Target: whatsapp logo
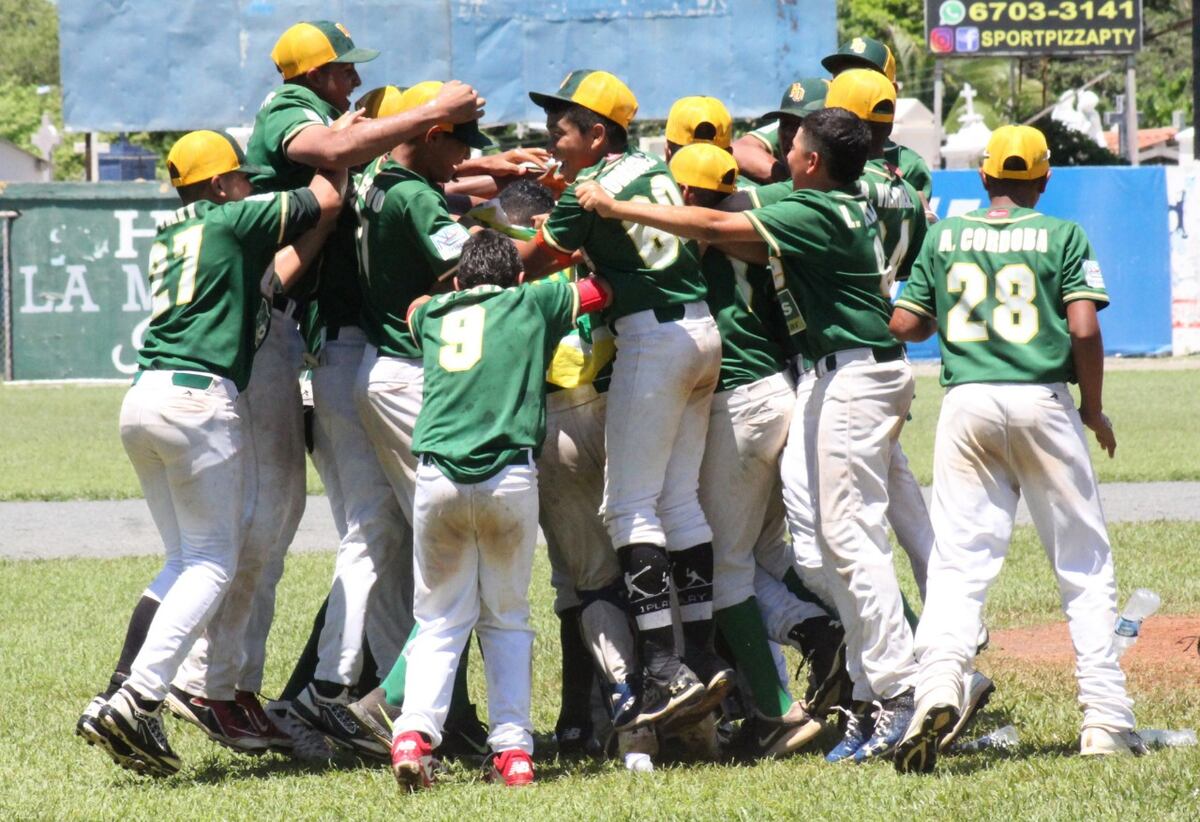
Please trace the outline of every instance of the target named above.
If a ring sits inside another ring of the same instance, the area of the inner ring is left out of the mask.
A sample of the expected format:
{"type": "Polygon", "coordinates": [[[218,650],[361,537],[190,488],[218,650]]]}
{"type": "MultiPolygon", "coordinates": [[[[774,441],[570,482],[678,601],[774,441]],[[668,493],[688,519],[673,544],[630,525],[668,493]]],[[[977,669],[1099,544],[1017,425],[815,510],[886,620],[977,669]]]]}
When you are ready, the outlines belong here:
{"type": "Polygon", "coordinates": [[[941,25],[956,25],[962,22],[966,15],[966,11],[965,4],[959,0],[946,0],[939,6],[939,17],[941,25]]]}

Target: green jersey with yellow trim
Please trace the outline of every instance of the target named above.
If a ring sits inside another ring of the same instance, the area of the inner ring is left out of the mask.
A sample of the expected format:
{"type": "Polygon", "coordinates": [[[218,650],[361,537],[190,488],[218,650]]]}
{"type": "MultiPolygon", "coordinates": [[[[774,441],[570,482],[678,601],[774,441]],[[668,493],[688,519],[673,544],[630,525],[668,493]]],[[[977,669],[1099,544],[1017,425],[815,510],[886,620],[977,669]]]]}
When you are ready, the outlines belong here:
{"type": "Polygon", "coordinates": [[[203,199],[181,208],[161,224],[150,252],[148,266],[152,306],[151,317],[137,361],[142,370],[185,370],[205,372],[230,379],[243,391],[249,380],[253,355],[265,331],[256,321],[264,301],[260,294],[260,282],[277,249],[316,224],[321,214],[317,199],[308,188],[289,192],[267,193],[220,205],[203,199]]]}
{"type": "Polygon", "coordinates": [[[419,174],[384,156],[372,162],[363,173],[355,200],[355,207],[359,221],[359,279],[363,299],[362,310],[363,330],[382,355],[413,359],[421,357],[421,349],[409,334],[405,317],[409,307],[416,298],[427,293],[457,266],[462,247],[470,234],[451,217],[444,193],[419,174]]]}
{"type": "Polygon", "coordinates": [[[313,125],[331,125],[342,113],[307,87],[292,83],[285,83],[270,92],[260,106],[246,150],[247,163],[272,168],[271,174],[257,175],[250,180],[258,191],[281,191],[307,186],[315,173],[313,167],[291,160],[286,153],[288,144],[303,129],[313,125]]]}
{"type": "Polygon", "coordinates": [[[903,179],[910,184],[927,198],[932,197],[932,176],[929,168],[919,153],[905,146],[900,145],[889,140],[884,145],[884,158],[894,166],[898,168],[903,179]]]}
{"type": "Polygon", "coordinates": [[[730,390],[778,373],[783,369],[788,354],[779,342],[787,336],[780,306],[775,297],[770,273],[765,267],[753,265],[729,257],[714,248],[708,248],[702,259],[702,268],[706,277],[708,293],[706,299],[721,336],[722,356],[717,392],[730,390]]]}
{"type": "Polygon", "coordinates": [[[421,348],[424,365],[424,401],[414,429],[413,453],[427,456],[448,478],[464,484],[488,480],[528,449],[538,456],[545,436],[545,374],[555,347],[576,320],[580,303],[576,285],[568,282],[536,282],[508,289],[486,286],[435,296],[411,314],[410,332],[421,348]]]}
{"type": "Polygon", "coordinates": [[[852,347],[892,347],[898,344],[888,330],[891,308],[886,291],[886,265],[876,226],[878,220],[873,207],[854,186],[827,192],[810,189],[796,190],[777,203],[744,212],[768,246],[773,282],[790,334],[805,332],[805,341],[814,359],[852,347]]]}
{"type": "Polygon", "coordinates": [[[614,293],[613,302],[604,315],[609,322],[638,311],[696,302],[704,299],[705,292],[696,243],[650,227],[602,217],[581,207],[575,196],[575,189],[579,182],[595,180],[616,200],[682,205],[681,195],[665,164],[658,158],[631,149],[622,154],[611,155],[580,173],[574,183],[565,190],[541,230],[543,238],[553,247],[568,253],[582,249],[590,267],[609,281],[614,293]]]}
{"type": "Polygon", "coordinates": [[[776,203],[790,195],[795,190],[792,180],[786,180],[763,185],[753,189],[746,190],[746,194],[750,199],[753,208],[758,208],[776,203]]]}
{"type": "Polygon", "coordinates": [[[984,208],[932,225],[913,270],[913,274],[895,304],[918,315],[937,319],[942,357],[941,383],[947,385],[975,382],[1051,383],[1075,380],[1065,305],[1078,299],[1092,300],[1100,309],[1109,303],[1101,270],[1083,229],[1076,223],[1048,216],[1027,208],[984,208]]]}
{"type": "Polygon", "coordinates": [[[765,148],[778,158],[779,156],[779,120],[773,120],[747,133],[747,135],[762,143],[765,148]]]}
{"type": "Polygon", "coordinates": [[[878,228],[888,267],[889,289],[892,282],[907,279],[925,236],[927,228],[923,205],[915,188],[898,174],[898,169],[880,158],[868,161],[858,184],[860,190],[874,207],[879,220],[878,228]]]}

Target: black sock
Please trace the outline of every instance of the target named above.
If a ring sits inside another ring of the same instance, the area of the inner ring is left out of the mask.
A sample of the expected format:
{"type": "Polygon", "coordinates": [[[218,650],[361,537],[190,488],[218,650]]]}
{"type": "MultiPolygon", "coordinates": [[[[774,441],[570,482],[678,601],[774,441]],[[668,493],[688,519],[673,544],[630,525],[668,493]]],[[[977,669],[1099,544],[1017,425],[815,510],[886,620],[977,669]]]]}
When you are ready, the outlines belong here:
{"type": "Polygon", "coordinates": [[[105,693],[105,697],[111,697],[121,686],[129,676],[133,662],[144,644],[150,626],[161,602],[149,596],[143,595],[135,606],[130,618],[119,658],[105,693]]]}
{"type": "Polygon", "coordinates": [[[712,653],[714,626],[712,618],[712,607],[713,551],[711,543],[703,543],[681,551],[671,552],[669,556],[672,575],[680,607],[685,646],[685,656],[700,652],[712,653]]]}
{"type": "Polygon", "coordinates": [[[364,635],[362,646],[362,654],[363,660],[359,678],[353,689],[355,698],[361,698],[380,685],[380,681],[378,673],[378,664],[374,657],[366,636],[364,635]]]}
{"type": "Polygon", "coordinates": [[[559,613],[561,658],[561,695],[560,710],[557,723],[558,728],[590,726],[590,701],[594,677],[594,670],[588,649],[583,639],[579,619],[583,607],[578,606],[565,609],[559,613]]]}
{"type": "Polygon", "coordinates": [[[673,674],[678,663],[678,657],[675,651],[670,603],[669,562],[666,551],[658,546],[642,543],[633,543],[617,550],[629,595],[629,612],[636,622],[640,655],[643,667],[655,677],[666,678],[673,674]]]}
{"type": "Polygon", "coordinates": [[[318,651],[320,635],[324,626],[328,604],[328,595],[317,613],[305,645],[280,696],[280,701],[290,701],[296,699],[307,686],[313,680],[318,662],[318,651]]]}

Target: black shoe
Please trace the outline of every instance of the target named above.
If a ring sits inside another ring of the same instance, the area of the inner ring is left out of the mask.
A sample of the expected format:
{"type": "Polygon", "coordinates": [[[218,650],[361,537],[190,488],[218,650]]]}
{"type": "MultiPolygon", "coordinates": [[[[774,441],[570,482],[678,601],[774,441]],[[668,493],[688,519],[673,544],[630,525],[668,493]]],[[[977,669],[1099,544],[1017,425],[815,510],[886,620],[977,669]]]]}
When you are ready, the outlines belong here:
{"type": "Polygon", "coordinates": [[[940,753],[947,753],[955,743],[970,726],[978,714],[987,704],[995,689],[993,681],[982,673],[974,670],[967,680],[961,714],[950,731],[941,738],[938,748],[940,753]]]}
{"type": "Polygon", "coordinates": [[[488,728],[479,720],[474,703],[468,703],[467,708],[449,716],[444,726],[442,742],[434,752],[437,757],[476,759],[490,755],[491,751],[488,741],[488,728]]]}
{"type": "Polygon", "coordinates": [[[899,773],[930,773],[934,768],[941,740],[955,726],[959,718],[956,694],[941,694],[934,692],[926,695],[916,707],[903,735],[897,744],[893,756],[894,766],[899,773]]]}
{"type": "Polygon", "coordinates": [[[678,662],[675,670],[668,677],[659,678],[647,670],[643,678],[642,697],[642,707],[635,724],[640,725],[663,722],[680,712],[691,709],[705,699],[706,687],[686,664],[678,662]]]}
{"type": "Polygon", "coordinates": [[[693,704],[684,708],[668,719],[659,721],[662,728],[669,728],[677,725],[688,725],[696,722],[719,708],[725,697],[734,686],[736,674],[723,659],[711,651],[700,651],[692,654],[686,658],[686,666],[691,668],[705,689],[702,697],[693,704]]]}
{"type": "Polygon", "coordinates": [[[555,736],[558,748],[558,754],[560,758],[581,758],[588,755],[593,732],[591,723],[582,723],[564,722],[560,720],[555,729],[555,736]]]}
{"type": "Polygon", "coordinates": [[[360,725],[348,707],[349,703],[348,688],[343,687],[335,697],[322,696],[318,691],[315,684],[310,683],[292,703],[291,709],[300,720],[338,744],[360,755],[390,762],[390,745],[385,745],[368,729],[360,725]]]}
{"type": "Polygon", "coordinates": [[[828,752],[825,758],[827,762],[835,763],[851,759],[873,733],[875,721],[870,703],[858,703],[851,709],[843,709],[842,731],[843,735],[835,747],[828,752]]]}
{"type": "Polygon", "coordinates": [[[743,721],[736,744],[739,753],[749,759],[772,758],[789,756],[805,747],[821,733],[825,726],[821,721],[810,716],[798,702],[792,705],[788,712],[779,717],[764,717],[756,713],[743,721]]]}
{"type": "Polygon", "coordinates": [[[859,763],[875,758],[890,757],[912,721],[915,709],[914,700],[914,690],[910,688],[897,696],[879,701],[875,717],[875,725],[873,733],[853,756],[854,762],[859,763]]]}
{"type": "Polygon", "coordinates": [[[182,764],[180,759],[170,747],[161,720],[161,703],[151,712],[139,706],[134,696],[122,687],[100,711],[99,719],[104,728],[122,741],[132,750],[133,758],[126,762],[117,762],[122,766],[143,774],[155,776],[169,776],[178,772],[182,764]]]}
{"type": "Polygon", "coordinates": [[[402,709],[388,704],[383,687],[377,687],[347,707],[358,723],[375,736],[381,745],[391,746],[393,724],[400,716],[402,709]]]}
{"type": "Polygon", "coordinates": [[[827,617],[814,617],[796,625],[787,634],[792,643],[801,653],[807,666],[807,685],[804,700],[808,712],[814,717],[823,718],[839,706],[848,705],[851,699],[852,683],[846,670],[844,632],[840,623],[827,617]]]}
{"type": "Polygon", "coordinates": [[[81,737],[89,746],[96,746],[108,754],[115,764],[126,767],[123,763],[134,758],[133,750],[116,736],[106,730],[100,720],[100,712],[107,703],[106,696],[99,694],[92,699],[76,723],[75,730],[76,735],[81,737]]]}

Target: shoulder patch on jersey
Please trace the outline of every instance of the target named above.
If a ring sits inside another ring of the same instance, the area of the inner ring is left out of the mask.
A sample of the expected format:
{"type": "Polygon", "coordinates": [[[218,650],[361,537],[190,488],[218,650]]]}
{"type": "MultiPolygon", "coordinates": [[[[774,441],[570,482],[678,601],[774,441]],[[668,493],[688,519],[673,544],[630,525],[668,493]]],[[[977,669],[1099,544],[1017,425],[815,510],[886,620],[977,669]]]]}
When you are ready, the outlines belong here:
{"type": "Polygon", "coordinates": [[[1082,269],[1085,276],[1085,282],[1089,288],[1105,289],[1105,285],[1099,262],[1091,259],[1085,259],[1082,264],[1082,269]]]}
{"type": "Polygon", "coordinates": [[[471,234],[457,222],[437,230],[430,238],[439,255],[443,260],[448,261],[459,257],[463,246],[471,234]]]}

